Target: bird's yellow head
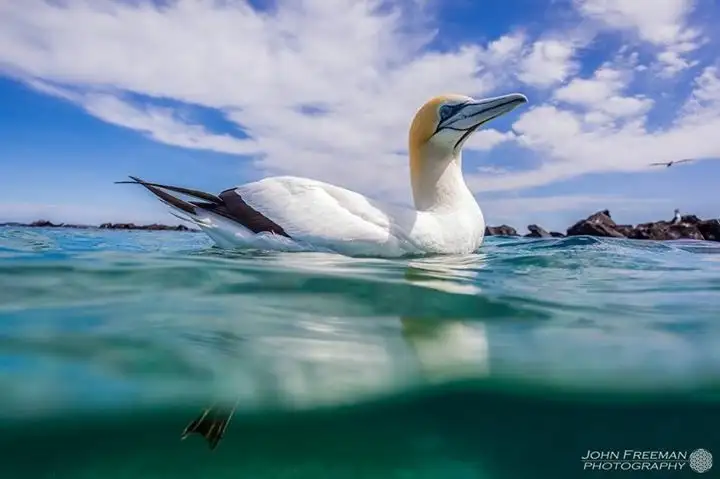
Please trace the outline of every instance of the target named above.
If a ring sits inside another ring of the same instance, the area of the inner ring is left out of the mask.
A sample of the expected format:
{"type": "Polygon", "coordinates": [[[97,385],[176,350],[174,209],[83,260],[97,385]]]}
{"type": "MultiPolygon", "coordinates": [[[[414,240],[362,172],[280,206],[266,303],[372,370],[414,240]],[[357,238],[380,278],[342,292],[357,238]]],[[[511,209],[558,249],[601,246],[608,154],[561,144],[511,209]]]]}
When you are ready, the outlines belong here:
{"type": "Polygon", "coordinates": [[[433,98],[426,102],[417,112],[412,122],[409,133],[409,145],[411,156],[419,154],[422,149],[430,146],[440,154],[454,155],[460,150],[466,141],[479,127],[493,119],[513,110],[518,106],[528,101],[524,95],[517,93],[513,93],[503,96],[477,100],[466,96],[453,94],[441,95],[433,98]]]}
{"type": "Polygon", "coordinates": [[[462,196],[460,184],[464,185],[461,172],[460,151],[467,140],[479,127],[493,119],[513,110],[528,100],[523,94],[514,93],[498,97],[478,100],[462,95],[441,95],[427,101],[417,112],[412,122],[409,133],[409,147],[410,173],[415,207],[423,210],[454,202],[453,198],[462,196]]]}

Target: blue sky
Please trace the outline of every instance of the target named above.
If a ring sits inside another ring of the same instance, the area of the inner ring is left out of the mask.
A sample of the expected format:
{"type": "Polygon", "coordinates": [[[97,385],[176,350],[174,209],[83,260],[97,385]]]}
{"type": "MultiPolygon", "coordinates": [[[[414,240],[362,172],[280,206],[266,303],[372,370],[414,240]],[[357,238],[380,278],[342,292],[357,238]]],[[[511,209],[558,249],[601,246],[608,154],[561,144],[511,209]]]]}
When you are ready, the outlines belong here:
{"type": "Polygon", "coordinates": [[[619,222],[634,223],[671,216],[674,207],[706,217],[718,217],[719,207],[715,187],[720,170],[720,98],[719,39],[712,28],[720,19],[717,3],[683,0],[404,0],[384,2],[366,0],[172,1],[67,0],[63,2],[25,0],[0,3],[0,222],[38,219],[87,223],[106,221],[177,222],[160,204],[139,188],[112,184],[130,174],[157,182],[183,185],[215,192],[269,175],[288,174],[329,181],[388,201],[409,202],[406,150],[407,127],[415,111],[428,97],[449,92],[485,97],[512,92],[524,92],[531,102],[476,132],[463,153],[466,177],[490,224],[510,223],[522,230],[529,222],[560,230],[597,209],[609,208],[619,222]],[[668,169],[648,167],[648,163],[690,157],[699,160],[668,169]]]}

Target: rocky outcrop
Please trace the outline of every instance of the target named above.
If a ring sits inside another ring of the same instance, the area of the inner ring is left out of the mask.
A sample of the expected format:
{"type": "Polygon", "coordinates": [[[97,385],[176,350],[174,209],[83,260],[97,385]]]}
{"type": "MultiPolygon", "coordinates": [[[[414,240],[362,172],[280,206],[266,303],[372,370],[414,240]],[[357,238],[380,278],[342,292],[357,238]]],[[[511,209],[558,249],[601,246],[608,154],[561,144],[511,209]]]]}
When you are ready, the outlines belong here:
{"type": "MultiPolygon", "coordinates": [[[[703,240],[720,242],[720,220],[716,219],[703,220],[695,215],[683,215],[678,222],[662,220],[634,225],[618,225],[612,218],[609,210],[603,210],[595,213],[569,227],[567,231],[567,236],[577,236],[581,235],[622,238],[655,240],[659,241],[685,239],[703,240]]],[[[95,228],[115,230],[180,231],[185,232],[195,232],[200,231],[183,225],[165,225],[156,223],[148,225],[137,225],[133,223],[104,223],[99,226],[93,226],[57,223],[45,220],[40,220],[30,223],[0,223],[0,226],[24,227],[63,228],[95,228]]],[[[529,233],[524,237],[537,238],[554,238],[565,237],[562,233],[553,231],[549,232],[535,223],[527,226],[529,233]]],[[[504,224],[499,226],[485,226],[485,236],[520,236],[515,228],[504,224]]]]}
{"type": "Polygon", "coordinates": [[[162,231],[193,231],[183,225],[169,226],[160,224],[140,225],[136,225],[133,223],[104,223],[99,226],[100,229],[127,230],[139,230],[162,231]]]}
{"type": "Polygon", "coordinates": [[[684,239],[720,241],[720,223],[717,219],[709,220],[702,220],[694,215],[682,216],[678,222],[668,221],[663,220],[639,224],[635,226],[629,225],[617,225],[612,219],[608,210],[604,210],[591,215],[587,218],[576,223],[568,229],[568,236],[586,235],[638,239],[655,240],[659,241],[684,239]]]}
{"type": "Polygon", "coordinates": [[[634,226],[632,225],[615,225],[615,230],[626,236],[626,237],[630,235],[634,228],[634,226]]]}
{"type": "MultiPolygon", "coordinates": [[[[635,225],[617,224],[612,218],[609,210],[603,210],[594,213],[570,226],[567,230],[567,236],[589,236],[654,240],[659,241],[685,239],[713,241],[720,242],[720,219],[703,220],[695,215],[687,215],[680,217],[680,221],[667,221],[663,220],[635,225]]],[[[561,237],[566,236],[558,232],[549,232],[538,225],[532,224],[527,227],[529,232],[525,237],[536,238],[561,237]]],[[[486,227],[486,235],[518,236],[517,232],[513,227],[506,225],[486,227]]]]}
{"type": "Polygon", "coordinates": [[[485,236],[519,236],[515,228],[507,225],[503,225],[499,226],[487,226],[485,229],[485,236]]]}
{"type": "MultiPolygon", "coordinates": [[[[183,225],[165,225],[159,224],[141,225],[137,225],[133,223],[103,223],[97,228],[104,229],[140,230],[157,231],[173,231],[194,232],[198,231],[183,225]]],[[[19,223],[15,222],[9,223],[0,223],[0,226],[25,227],[58,228],[85,229],[90,228],[96,228],[95,226],[81,225],[61,223],[55,223],[45,220],[38,220],[31,223],[19,223]]]]}
{"type": "Polygon", "coordinates": [[[529,233],[525,235],[525,237],[542,238],[548,238],[552,237],[551,234],[541,227],[535,224],[532,224],[527,226],[529,233]]]}
{"type": "Polygon", "coordinates": [[[612,219],[608,210],[604,210],[591,215],[587,218],[579,221],[567,229],[567,236],[576,236],[585,235],[605,237],[627,237],[617,229],[617,225],[612,219]]]}
{"type": "Polygon", "coordinates": [[[698,229],[703,236],[705,240],[711,241],[715,241],[720,242],[720,220],[716,219],[710,220],[704,220],[697,223],[698,229]]]}
{"type": "Polygon", "coordinates": [[[82,229],[91,228],[91,226],[84,225],[80,225],[61,223],[54,223],[50,221],[46,220],[38,220],[28,224],[15,222],[13,223],[4,223],[0,224],[0,226],[32,227],[53,228],[63,228],[82,229]]]}
{"type": "Polygon", "coordinates": [[[674,224],[664,221],[645,223],[637,225],[626,236],[633,239],[667,240],[686,239],[692,239],[701,240],[705,239],[698,229],[696,225],[683,223],[674,224]]]}
{"type": "Polygon", "coordinates": [[[28,225],[28,226],[35,227],[59,227],[63,225],[61,224],[53,224],[52,222],[45,220],[37,220],[28,225]]]}
{"type": "Polygon", "coordinates": [[[716,219],[702,220],[694,215],[686,215],[681,217],[681,223],[695,226],[705,240],[712,241],[720,241],[720,220],[716,219]]]}

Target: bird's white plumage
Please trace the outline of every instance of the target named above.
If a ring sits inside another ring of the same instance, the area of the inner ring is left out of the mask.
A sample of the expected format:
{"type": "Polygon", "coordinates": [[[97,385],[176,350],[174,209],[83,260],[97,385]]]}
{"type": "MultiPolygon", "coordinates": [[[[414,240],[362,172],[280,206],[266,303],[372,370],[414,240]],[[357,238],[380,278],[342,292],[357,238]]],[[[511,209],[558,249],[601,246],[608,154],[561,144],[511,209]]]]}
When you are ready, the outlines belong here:
{"type": "Polygon", "coordinates": [[[512,110],[528,100],[525,96],[517,93],[478,101],[461,95],[442,95],[429,100],[417,112],[410,126],[408,148],[414,208],[382,203],[341,187],[315,180],[289,176],[273,177],[242,185],[221,194],[222,198],[189,189],[148,183],[133,177],[134,182],[142,184],[186,219],[198,225],[220,246],[226,248],[255,248],[275,250],[331,251],[347,255],[393,257],[422,254],[467,254],[475,251],[484,239],[485,223],[481,210],[463,179],[461,150],[468,137],[483,124],[512,110]],[[162,192],[162,187],[203,201],[189,203],[162,192]]]}
{"type": "Polygon", "coordinates": [[[239,225],[208,212],[196,223],[222,246],[247,247],[288,250],[329,250],[344,254],[394,257],[427,253],[468,253],[474,251],[482,241],[484,233],[484,221],[480,210],[471,195],[467,203],[451,212],[422,212],[406,207],[378,202],[355,192],[330,184],[306,178],[284,176],[269,178],[239,186],[235,190],[248,205],[282,227],[292,239],[268,233],[256,235],[239,225]]]}

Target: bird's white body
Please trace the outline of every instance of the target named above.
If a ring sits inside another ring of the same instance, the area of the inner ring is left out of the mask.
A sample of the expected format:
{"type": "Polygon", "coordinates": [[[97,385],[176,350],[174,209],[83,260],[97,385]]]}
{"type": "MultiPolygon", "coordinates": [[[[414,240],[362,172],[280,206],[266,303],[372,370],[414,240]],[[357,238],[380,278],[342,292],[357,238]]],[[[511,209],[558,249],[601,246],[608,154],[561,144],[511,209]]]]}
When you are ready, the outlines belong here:
{"type": "Polygon", "coordinates": [[[196,224],[221,247],[229,248],[248,247],[272,250],[297,251],[330,251],[353,256],[397,257],[408,255],[441,253],[448,254],[466,254],[475,251],[483,241],[485,224],[482,212],[469,190],[450,208],[435,210],[419,211],[409,207],[379,202],[353,191],[330,184],[310,179],[282,175],[239,186],[235,190],[249,206],[283,227],[292,239],[271,233],[256,234],[241,225],[209,211],[189,219],[196,224]]]}
{"type": "Polygon", "coordinates": [[[468,254],[480,247],[484,237],[485,223],[481,209],[464,181],[462,170],[461,150],[468,137],[483,124],[512,110],[528,100],[523,94],[511,94],[500,97],[478,100],[458,95],[442,95],[429,100],[417,112],[410,126],[408,147],[414,207],[406,207],[379,202],[344,188],[315,180],[289,176],[272,177],[224,191],[218,196],[187,188],[149,183],[131,176],[133,182],[144,186],[176,211],[180,217],[196,224],[221,247],[292,251],[330,251],[353,256],[395,257],[424,254],[468,254]],[[190,196],[196,201],[186,201],[171,195],[166,190],[190,196]]]}

